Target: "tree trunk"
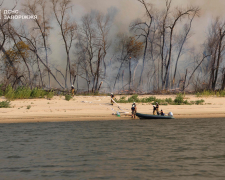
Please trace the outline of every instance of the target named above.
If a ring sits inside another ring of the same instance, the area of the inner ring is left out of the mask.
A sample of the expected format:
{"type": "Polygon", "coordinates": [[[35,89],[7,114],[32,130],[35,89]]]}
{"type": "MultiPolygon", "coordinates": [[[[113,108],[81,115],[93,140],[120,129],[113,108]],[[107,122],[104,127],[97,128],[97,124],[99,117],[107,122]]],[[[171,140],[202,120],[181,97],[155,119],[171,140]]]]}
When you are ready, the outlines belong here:
{"type": "Polygon", "coordinates": [[[139,87],[141,85],[142,81],[142,77],[145,65],[145,61],[146,55],[148,44],[148,39],[147,39],[149,35],[149,29],[148,27],[148,32],[145,39],[145,45],[143,58],[143,62],[142,66],[141,73],[139,81],[139,87]]]}
{"type": "Polygon", "coordinates": [[[119,78],[121,69],[124,62],[124,59],[121,63],[121,64],[116,77],[113,88],[113,92],[114,91],[117,79],[119,78]]]}
{"type": "Polygon", "coordinates": [[[176,61],[175,67],[174,74],[172,82],[172,89],[176,88],[174,87],[176,75],[178,63],[179,59],[181,55],[182,50],[185,43],[188,35],[191,29],[192,22],[196,14],[197,13],[195,13],[190,21],[190,25],[187,31],[183,40],[180,48],[179,51],[176,61]]]}
{"type": "Polygon", "coordinates": [[[134,85],[135,80],[135,76],[136,70],[138,66],[139,62],[138,62],[135,67],[133,72],[133,76],[132,85],[134,85]]]}
{"type": "Polygon", "coordinates": [[[183,92],[185,89],[185,85],[186,81],[187,73],[188,72],[186,68],[186,72],[184,81],[183,88],[183,92]]]}
{"type": "Polygon", "coordinates": [[[43,82],[42,75],[39,63],[39,60],[37,56],[37,60],[38,68],[40,73],[40,77],[42,86],[43,88],[43,82]]]}
{"type": "Polygon", "coordinates": [[[131,59],[129,59],[129,92],[131,89],[131,59]]]}
{"type": "Polygon", "coordinates": [[[221,90],[224,90],[225,86],[225,69],[223,69],[223,73],[222,82],[221,90]]]}

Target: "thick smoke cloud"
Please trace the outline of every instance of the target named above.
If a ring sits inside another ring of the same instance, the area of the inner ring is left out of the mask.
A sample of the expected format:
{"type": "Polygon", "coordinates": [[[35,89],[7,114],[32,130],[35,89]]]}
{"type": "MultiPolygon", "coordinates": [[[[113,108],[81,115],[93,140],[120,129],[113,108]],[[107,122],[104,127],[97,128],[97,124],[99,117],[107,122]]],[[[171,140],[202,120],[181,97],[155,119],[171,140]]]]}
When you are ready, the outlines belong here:
{"type": "MultiPolygon", "coordinates": [[[[139,1],[137,0],[78,0],[71,0],[73,4],[73,10],[72,15],[78,23],[83,15],[93,10],[99,11],[103,13],[107,13],[111,8],[117,11],[114,21],[112,29],[114,31],[113,34],[120,32],[128,32],[130,23],[134,20],[138,18],[143,18],[145,13],[144,9],[139,1]]],[[[193,47],[200,47],[204,41],[206,37],[207,29],[213,17],[220,16],[223,18],[225,17],[224,13],[225,1],[223,0],[172,0],[172,8],[177,6],[185,8],[189,5],[197,6],[201,9],[200,13],[200,17],[195,19],[192,26],[192,31],[193,35],[189,43],[191,43],[193,47]]],[[[59,66],[63,66],[66,60],[65,51],[63,45],[62,39],[55,21],[52,21],[52,25],[54,28],[49,39],[50,41],[52,52],[51,57],[51,64],[58,64],[59,66]]],[[[145,0],[153,5],[160,10],[165,8],[165,0],[145,0]]],[[[3,7],[10,9],[15,4],[15,0],[4,0],[3,7]]],[[[26,0],[18,0],[17,9],[20,9],[21,5],[26,0]]]]}
{"type": "MultiPolygon", "coordinates": [[[[108,9],[113,7],[117,9],[118,13],[115,19],[116,25],[123,30],[127,30],[128,27],[131,21],[137,18],[141,18],[144,14],[144,10],[141,5],[137,0],[81,0],[72,0],[73,6],[73,14],[76,20],[78,20],[85,14],[93,10],[97,10],[101,12],[106,13],[108,9]]],[[[225,1],[223,0],[172,0],[172,7],[180,6],[185,7],[188,5],[192,5],[199,6],[201,10],[201,15],[199,19],[194,21],[198,22],[195,25],[199,27],[194,27],[199,31],[204,31],[208,23],[212,17],[220,16],[224,17],[224,13],[225,1]]],[[[156,7],[160,9],[165,7],[165,0],[146,0],[146,2],[152,3],[156,7]]],[[[10,9],[15,4],[16,0],[5,0],[2,6],[10,9]]],[[[18,0],[17,7],[20,8],[21,4],[25,2],[25,0],[18,0]]],[[[198,33],[200,32],[195,32],[198,33]]]]}
{"type": "MultiPolygon", "coordinates": [[[[96,10],[105,13],[111,8],[115,8],[118,12],[115,18],[114,23],[114,29],[117,31],[128,31],[129,24],[135,19],[144,17],[144,10],[141,4],[136,0],[78,0],[72,0],[73,6],[73,16],[78,22],[82,16],[92,10],[96,10]]],[[[185,7],[189,5],[199,6],[201,10],[200,17],[195,19],[193,26],[194,37],[193,39],[194,43],[202,43],[206,35],[206,30],[212,18],[218,16],[225,17],[224,13],[225,1],[223,0],[197,0],[199,1],[193,0],[172,0],[172,7],[180,6],[178,7],[185,7]]],[[[152,4],[156,7],[160,9],[165,8],[165,0],[145,0],[152,4]]],[[[12,8],[16,1],[14,0],[5,0],[2,7],[12,8]]],[[[25,0],[18,0],[17,3],[18,10],[21,6],[21,4],[25,2],[25,0]]],[[[54,36],[50,38],[55,43],[56,34],[58,33],[54,33],[54,36]]]]}
{"type": "MultiPolygon", "coordinates": [[[[136,0],[113,0],[115,1],[107,0],[71,0],[74,4],[75,11],[76,17],[80,18],[83,14],[89,12],[93,9],[98,10],[106,14],[108,8],[113,7],[118,8],[118,13],[115,19],[115,24],[119,30],[123,31],[127,31],[128,27],[132,20],[143,17],[144,15],[144,10],[141,4],[136,0]]],[[[172,0],[172,7],[176,7],[178,6],[184,8],[191,5],[195,6],[199,6],[201,10],[199,18],[196,18],[193,24],[193,30],[194,34],[193,43],[202,43],[205,38],[206,34],[206,30],[213,17],[220,16],[223,18],[225,16],[224,13],[225,1],[223,0],[172,0]]],[[[160,9],[165,8],[165,0],[145,0],[152,4],[156,7],[160,9]]]]}

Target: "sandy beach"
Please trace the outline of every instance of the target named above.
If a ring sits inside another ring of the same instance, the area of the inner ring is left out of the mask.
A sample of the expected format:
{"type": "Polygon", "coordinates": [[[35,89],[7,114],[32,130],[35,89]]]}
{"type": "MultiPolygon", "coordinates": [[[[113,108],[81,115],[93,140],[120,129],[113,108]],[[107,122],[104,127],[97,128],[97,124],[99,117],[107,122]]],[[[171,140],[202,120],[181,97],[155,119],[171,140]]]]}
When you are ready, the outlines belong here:
{"type": "MultiPolygon", "coordinates": [[[[116,104],[112,106],[110,103],[110,96],[76,96],[72,99],[70,101],[66,101],[64,96],[54,96],[51,100],[43,99],[27,99],[17,100],[11,101],[12,108],[0,108],[0,123],[42,122],[72,121],[102,120],[131,120],[131,103],[126,104],[122,103],[119,104],[120,110],[116,104]],[[121,117],[117,117],[115,114],[117,110],[121,113],[121,117]],[[30,106],[30,109],[27,109],[27,106],[30,106]]],[[[194,95],[186,95],[185,98],[189,101],[193,101],[201,99],[204,99],[205,101],[204,105],[160,105],[160,109],[163,109],[164,113],[173,112],[175,119],[188,118],[208,118],[225,117],[225,98],[221,97],[197,97],[194,95]]],[[[139,113],[152,114],[152,104],[137,103],[137,110],[139,113]]],[[[156,97],[161,99],[170,98],[174,99],[177,95],[156,95],[156,97]]],[[[5,97],[1,97],[1,101],[5,101],[5,97]]],[[[115,97],[119,99],[120,95],[115,97]]],[[[138,96],[141,97],[148,97],[146,96],[138,96]]]]}

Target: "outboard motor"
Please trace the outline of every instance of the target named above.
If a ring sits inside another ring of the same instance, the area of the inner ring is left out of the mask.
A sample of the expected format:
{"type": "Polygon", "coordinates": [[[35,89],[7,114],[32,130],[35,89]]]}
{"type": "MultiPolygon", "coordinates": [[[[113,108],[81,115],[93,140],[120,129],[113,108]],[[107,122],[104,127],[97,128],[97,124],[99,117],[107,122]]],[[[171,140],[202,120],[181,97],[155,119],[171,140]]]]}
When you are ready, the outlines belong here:
{"type": "Polygon", "coordinates": [[[173,117],[173,113],[171,111],[170,113],[169,111],[168,116],[173,117]]]}

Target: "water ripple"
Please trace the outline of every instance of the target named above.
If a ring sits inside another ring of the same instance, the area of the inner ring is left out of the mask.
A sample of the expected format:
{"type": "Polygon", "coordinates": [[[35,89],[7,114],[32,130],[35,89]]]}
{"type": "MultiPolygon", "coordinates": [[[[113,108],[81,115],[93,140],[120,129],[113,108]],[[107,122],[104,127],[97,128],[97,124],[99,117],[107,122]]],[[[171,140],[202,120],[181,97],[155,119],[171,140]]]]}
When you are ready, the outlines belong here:
{"type": "Polygon", "coordinates": [[[210,179],[225,179],[225,155],[224,151],[225,145],[225,121],[222,119],[200,119],[166,120],[138,121],[105,121],[46,123],[0,124],[0,165],[1,179],[78,179],[137,179],[175,180],[210,179]]]}

